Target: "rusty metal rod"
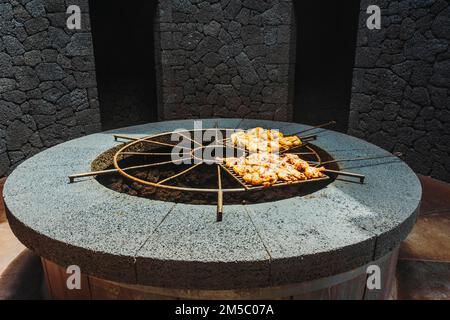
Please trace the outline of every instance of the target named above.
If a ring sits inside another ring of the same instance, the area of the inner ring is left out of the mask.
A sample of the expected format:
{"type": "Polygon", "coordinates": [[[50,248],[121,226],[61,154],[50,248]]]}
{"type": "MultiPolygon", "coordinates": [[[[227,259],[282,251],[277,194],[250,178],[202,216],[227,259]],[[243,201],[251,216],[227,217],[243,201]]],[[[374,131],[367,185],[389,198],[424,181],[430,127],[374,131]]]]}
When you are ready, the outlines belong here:
{"type": "Polygon", "coordinates": [[[274,187],[291,186],[299,185],[318,181],[325,181],[330,179],[327,175],[323,175],[325,176],[320,178],[315,178],[304,180],[293,181],[285,182],[277,182],[269,187],[261,186],[255,186],[251,185],[246,189],[249,190],[260,190],[274,187]]]}
{"type": "Polygon", "coordinates": [[[308,141],[317,140],[317,135],[310,135],[308,136],[301,137],[299,138],[303,141],[308,141]]]}
{"type": "Polygon", "coordinates": [[[221,170],[219,165],[217,165],[217,169],[218,185],[218,191],[217,210],[217,222],[221,222],[223,219],[223,196],[222,185],[221,174],[221,170]]]}
{"type": "Polygon", "coordinates": [[[304,147],[308,148],[308,143],[307,142],[300,145],[292,147],[292,148],[282,150],[278,153],[283,154],[288,152],[290,153],[292,153],[288,151],[291,151],[295,149],[303,148],[304,147]]]}
{"type": "MultiPolygon", "coordinates": [[[[131,137],[130,136],[114,134],[115,141],[117,141],[117,139],[122,139],[134,141],[136,142],[137,141],[146,142],[158,145],[172,147],[178,147],[175,145],[171,144],[157,141],[152,140],[148,140],[152,137],[137,138],[131,137]]],[[[186,147],[177,146],[179,147],[185,149],[190,149],[186,147]]],[[[188,138],[190,140],[194,142],[196,141],[194,141],[188,138]]],[[[177,132],[177,134],[181,134],[177,132]]]]}
{"type": "Polygon", "coordinates": [[[113,135],[113,136],[116,142],[119,139],[131,140],[134,141],[139,140],[139,138],[132,137],[124,135],[114,134],[113,135]]]}
{"type": "Polygon", "coordinates": [[[294,136],[292,135],[298,135],[302,133],[303,133],[317,129],[325,127],[336,124],[337,122],[333,120],[334,121],[332,121],[319,125],[313,127],[305,130],[299,131],[288,135],[294,136]]]}
{"type": "Polygon", "coordinates": [[[240,178],[238,178],[237,174],[236,174],[231,170],[227,168],[227,167],[222,164],[217,164],[226,172],[242,186],[243,186],[247,191],[248,187],[244,182],[242,182],[240,178]]]}
{"type": "Polygon", "coordinates": [[[182,132],[174,132],[174,133],[179,135],[189,140],[195,144],[196,144],[201,147],[202,147],[204,146],[200,143],[181,133],[182,132]]]}
{"type": "Polygon", "coordinates": [[[120,154],[125,155],[134,155],[151,156],[157,156],[172,155],[172,153],[166,153],[162,152],[158,153],[144,152],[123,152],[120,154]]]}
{"type": "Polygon", "coordinates": [[[357,178],[359,179],[361,184],[364,183],[365,176],[363,175],[349,172],[333,170],[328,169],[324,169],[323,172],[326,172],[335,174],[339,175],[352,177],[357,178]]]}
{"type": "MultiPolygon", "coordinates": [[[[118,169],[107,169],[109,170],[96,171],[77,174],[71,175],[69,176],[69,180],[71,183],[77,178],[96,176],[120,172],[119,171],[118,169]]],[[[149,164],[134,166],[125,168],[121,168],[121,170],[126,171],[137,169],[141,169],[151,167],[167,164],[173,163],[176,161],[164,161],[166,162],[162,162],[149,164]]],[[[193,158],[184,158],[177,161],[182,161],[187,160],[193,158]]]]}
{"type": "MultiPolygon", "coordinates": [[[[196,192],[200,192],[217,193],[218,190],[215,188],[194,188],[182,187],[166,185],[158,185],[157,183],[141,179],[129,174],[119,166],[119,158],[122,152],[135,145],[144,141],[145,137],[144,139],[140,139],[123,146],[119,151],[117,151],[113,158],[113,162],[114,166],[120,174],[126,178],[142,184],[147,185],[154,187],[158,187],[163,188],[170,190],[185,191],[196,192]]],[[[245,188],[236,188],[232,189],[224,189],[223,192],[240,192],[245,191],[245,188]]],[[[159,137],[163,135],[167,135],[169,133],[165,133],[146,138],[147,139],[152,138],[159,137]]]]}
{"type": "Polygon", "coordinates": [[[293,152],[295,153],[291,153],[289,154],[298,155],[315,155],[315,153],[313,152],[293,152]]]}
{"type": "Polygon", "coordinates": [[[158,145],[172,147],[172,148],[177,147],[184,149],[191,149],[191,148],[179,146],[167,143],[151,140],[148,139],[150,138],[145,138],[141,140],[135,140],[141,142],[145,142],[158,145]]]}
{"type": "Polygon", "coordinates": [[[317,136],[313,135],[312,136],[308,136],[310,137],[313,138],[306,141],[303,138],[302,141],[303,143],[300,145],[296,146],[286,149],[280,151],[279,153],[282,154],[287,153],[295,149],[297,149],[305,147],[310,150],[312,150],[316,156],[318,156],[317,152],[316,152],[312,149],[309,146],[308,148],[309,141],[316,140],[317,136]]]}
{"type": "Polygon", "coordinates": [[[70,175],[69,178],[69,182],[72,183],[73,183],[76,178],[80,178],[87,177],[103,175],[119,172],[118,171],[117,169],[109,169],[107,170],[96,171],[70,175]]]}
{"type": "Polygon", "coordinates": [[[358,161],[371,160],[388,158],[401,157],[403,153],[397,152],[391,155],[376,156],[366,157],[353,158],[341,159],[337,159],[326,161],[319,164],[322,165],[339,162],[345,162],[358,161]]]}
{"type": "Polygon", "coordinates": [[[158,182],[157,184],[160,185],[164,183],[165,182],[169,181],[187,173],[202,164],[203,163],[198,163],[179,173],[171,176],[165,179],[158,182]]]}

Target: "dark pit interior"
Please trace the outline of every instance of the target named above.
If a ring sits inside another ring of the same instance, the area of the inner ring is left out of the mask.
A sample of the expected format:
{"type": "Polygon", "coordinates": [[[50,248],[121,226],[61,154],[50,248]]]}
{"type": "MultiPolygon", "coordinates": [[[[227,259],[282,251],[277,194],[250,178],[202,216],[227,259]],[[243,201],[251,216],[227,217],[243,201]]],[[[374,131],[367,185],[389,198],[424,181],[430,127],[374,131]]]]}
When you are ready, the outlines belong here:
{"type": "Polygon", "coordinates": [[[330,1],[322,1],[295,1],[296,29],[296,41],[297,45],[295,78],[295,99],[294,118],[296,122],[315,125],[333,120],[338,121],[334,129],[343,132],[347,132],[351,95],[352,80],[360,6],[360,0],[330,1]]]}
{"type": "Polygon", "coordinates": [[[154,40],[154,16],[156,12],[157,1],[130,1],[90,0],[89,2],[95,58],[98,94],[99,96],[102,125],[105,130],[157,121],[157,94],[154,40]]]}
{"type": "MultiPolygon", "coordinates": [[[[97,181],[106,187],[115,191],[149,199],[179,203],[206,205],[213,205],[217,203],[217,192],[199,192],[174,190],[146,185],[132,180],[115,172],[115,174],[97,176],[97,181]]],[[[292,185],[272,187],[256,190],[248,190],[237,192],[224,192],[224,204],[251,204],[275,201],[298,196],[305,196],[325,187],[334,180],[336,176],[330,175],[330,179],[313,181],[292,185]]],[[[201,164],[196,168],[183,175],[164,183],[168,185],[189,188],[216,189],[218,185],[216,165],[201,164]]],[[[131,175],[142,180],[156,183],[183,171],[191,166],[191,164],[178,165],[174,164],[166,164],[156,167],[146,168],[127,171],[131,175]]],[[[163,162],[171,160],[169,155],[154,156],[130,155],[117,162],[121,168],[163,162]]],[[[109,150],[99,156],[92,164],[92,170],[114,169],[113,156],[124,144],[109,150]]],[[[133,151],[159,153],[166,153],[171,151],[170,147],[157,146],[147,143],[138,143],[126,151],[133,151]]],[[[222,169],[221,173],[222,181],[222,189],[234,189],[243,187],[230,175],[222,169]]],[[[313,145],[309,144],[317,153],[324,162],[333,159],[327,152],[313,145]]],[[[165,143],[170,143],[169,135],[164,135],[151,139],[165,143]]],[[[302,159],[316,161],[315,155],[302,155],[302,159]]],[[[338,170],[338,165],[329,163],[328,169],[338,170]]],[[[295,152],[309,151],[306,148],[295,149],[295,152]]],[[[193,150],[196,145],[192,144],[193,150]]]]}

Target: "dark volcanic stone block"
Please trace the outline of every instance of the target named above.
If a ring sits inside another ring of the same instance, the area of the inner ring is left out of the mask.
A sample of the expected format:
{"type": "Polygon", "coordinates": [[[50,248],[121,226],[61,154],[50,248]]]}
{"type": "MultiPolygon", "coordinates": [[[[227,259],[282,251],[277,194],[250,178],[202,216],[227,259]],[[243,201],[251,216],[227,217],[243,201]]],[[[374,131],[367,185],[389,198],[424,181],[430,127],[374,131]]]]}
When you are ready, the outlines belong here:
{"type": "MultiPolygon", "coordinates": [[[[402,152],[409,154],[406,159],[411,166],[420,173],[449,181],[450,172],[439,163],[450,162],[450,155],[447,151],[443,153],[423,152],[420,143],[414,143],[421,136],[428,136],[431,149],[438,150],[441,138],[445,133],[444,127],[450,127],[449,119],[441,116],[433,110],[433,106],[439,108],[448,103],[448,91],[450,87],[449,36],[450,7],[448,1],[432,0],[423,2],[402,0],[394,3],[383,12],[384,22],[381,30],[367,30],[364,23],[367,18],[366,5],[361,5],[360,26],[356,53],[349,127],[349,132],[385,147],[392,151],[405,146],[402,152]],[[361,93],[368,100],[379,100],[387,106],[382,114],[372,112],[372,106],[361,102],[361,93]],[[380,139],[381,136],[390,138],[388,144],[385,139],[380,139]],[[401,106],[401,108],[388,108],[394,105],[401,106]],[[376,135],[372,133],[383,130],[376,135]]],[[[382,8],[385,1],[376,1],[370,4],[379,4],[382,8]]]]}
{"type": "MultiPolygon", "coordinates": [[[[292,99],[294,95],[290,92],[292,88],[287,77],[270,77],[265,67],[267,63],[291,65],[292,69],[294,62],[289,54],[292,48],[291,39],[292,26],[291,15],[293,3],[289,1],[277,1],[273,2],[233,0],[229,1],[200,2],[190,0],[181,2],[161,4],[163,23],[157,42],[157,48],[161,48],[162,64],[161,68],[162,78],[162,96],[159,100],[159,107],[162,112],[162,117],[167,120],[184,118],[197,115],[196,112],[173,112],[174,96],[171,92],[172,88],[181,88],[189,81],[196,81],[195,90],[209,94],[213,85],[233,85],[237,89],[241,89],[239,82],[259,88],[265,85],[279,84],[287,94],[281,96],[272,110],[263,111],[255,108],[253,116],[264,118],[274,118],[276,113],[278,118],[286,120],[292,117],[292,99]],[[189,79],[180,79],[171,71],[172,65],[189,70],[189,79]],[[222,63],[226,64],[229,69],[218,68],[222,63]]],[[[236,107],[235,103],[227,104],[220,99],[211,97],[209,102],[193,99],[194,93],[188,89],[180,96],[176,93],[178,106],[181,110],[198,110],[199,104],[204,111],[206,105],[211,105],[212,110],[207,111],[207,114],[218,114],[242,118],[248,115],[247,111],[251,104],[255,105],[262,100],[259,94],[250,94],[250,90],[240,90],[241,99],[247,99],[243,108],[236,107]]]]}

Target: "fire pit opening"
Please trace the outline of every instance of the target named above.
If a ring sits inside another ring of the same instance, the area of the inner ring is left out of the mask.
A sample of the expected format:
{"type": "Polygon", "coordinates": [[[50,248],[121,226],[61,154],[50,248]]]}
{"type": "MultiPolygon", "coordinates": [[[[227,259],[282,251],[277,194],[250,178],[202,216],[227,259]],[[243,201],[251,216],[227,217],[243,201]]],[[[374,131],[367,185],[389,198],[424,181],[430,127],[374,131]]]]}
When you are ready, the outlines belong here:
{"type": "MultiPolygon", "coordinates": [[[[117,163],[122,168],[145,166],[152,164],[165,163],[153,167],[137,168],[126,172],[138,179],[152,183],[164,182],[164,185],[184,188],[192,190],[176,190],[168,188],[144,184],[120,174],[106,175],[100,175],[96,177],[97,181],[109,189],[134,196],[156,200],[180,203],[204,205],[216,205],[218,200],[216,192],[203,192],[198,190],[215,190],[218,186],[217,164],[202,163],[190,170],[196,163],[184,164],[178,164],[170,163],[172,147],[140,142],[127,149],[126,156],[122,156],[117,163]],[[177,174],[188,171],[178,177],[177,174]]],[[[223,170],[221,174],[221,186],[223,190],[223,201],[227,204],[251,204],[275,201],[298,196],[304,196],[324,188],[334,180],[336,176],[328,173],[329,179],[275,187],[259,188],[244,190],[235,177],[223,170]]],[[[334,159],[326,151],[308,142],[302,147],[292,152],[301,153],[304,160],[315,162],[328,162],[334,159]]],[[[92,164],[92,171],[115,170],[113,161],[114,155],[126,145],[122,144],[105,152],[95,159],[92,164]]],[[[170,139],[170,134],[164,134],[156,137],[150,139],[163,144],[174,144],[170,139]]],[[[200,148],[192,141],[191,149],[192,157],[197,157],[193,154],[199,150],[210,152],[209,148],[200,148]]],[[[325,168],[332,170],[339,170],[339,166],[335,163],[328,163],[325,168]]],[[[230,152],[229,147],[223,145],[223,156],[230,152]]]]}

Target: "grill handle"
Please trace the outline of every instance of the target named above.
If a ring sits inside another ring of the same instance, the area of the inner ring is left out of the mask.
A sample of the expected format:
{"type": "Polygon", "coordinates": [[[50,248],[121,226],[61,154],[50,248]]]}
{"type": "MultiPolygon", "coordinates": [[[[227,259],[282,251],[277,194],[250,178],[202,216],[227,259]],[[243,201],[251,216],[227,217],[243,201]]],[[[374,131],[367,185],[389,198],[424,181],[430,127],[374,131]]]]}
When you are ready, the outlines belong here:
{"type": "Polygon", "coordinates": [[[333,170],[328,169],[324,169],[323,172],[333,173],[333,174],[345,176],[351,177],[358,178],[361,184],[363,184],[365,179],[365,176],[363,175],[349,172],[333,170]]]}

